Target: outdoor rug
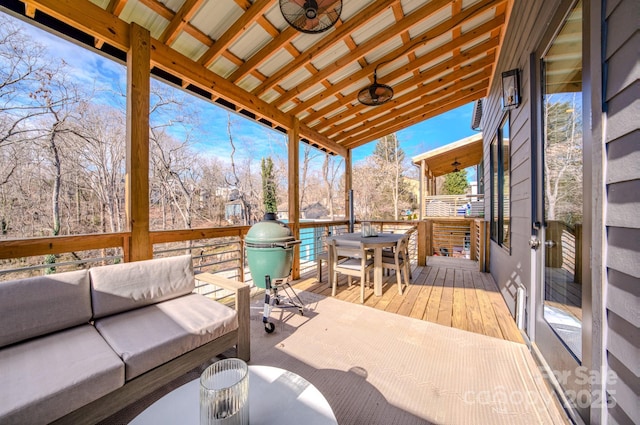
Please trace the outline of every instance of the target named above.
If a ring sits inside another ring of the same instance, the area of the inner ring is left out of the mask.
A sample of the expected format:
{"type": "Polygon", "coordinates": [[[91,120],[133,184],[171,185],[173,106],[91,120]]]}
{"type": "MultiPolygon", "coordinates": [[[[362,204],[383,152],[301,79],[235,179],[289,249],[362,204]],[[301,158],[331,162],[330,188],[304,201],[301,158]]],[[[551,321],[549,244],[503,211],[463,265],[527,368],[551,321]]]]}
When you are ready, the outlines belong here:
{"type": "MultiPolygon", "coordinates": [[[[273,309],[271,320],[276,326],[275,333],[267,334],[263,328],[260,300],[256,299],[252,313],[252,355],[250,364],[260,364],[284,368],[303,376],[321,391],[332,407],[339,424],[509,424],[565,424],[564,417],[543,381],[542,375],[525,345],[498,339],[402,316],[302,291],[299,294],[305,305],[304,315],[300,316],[295,309],[285,310],[273,309]]],[[[278,400],[272,400],[276,410],[278,400]]]]}

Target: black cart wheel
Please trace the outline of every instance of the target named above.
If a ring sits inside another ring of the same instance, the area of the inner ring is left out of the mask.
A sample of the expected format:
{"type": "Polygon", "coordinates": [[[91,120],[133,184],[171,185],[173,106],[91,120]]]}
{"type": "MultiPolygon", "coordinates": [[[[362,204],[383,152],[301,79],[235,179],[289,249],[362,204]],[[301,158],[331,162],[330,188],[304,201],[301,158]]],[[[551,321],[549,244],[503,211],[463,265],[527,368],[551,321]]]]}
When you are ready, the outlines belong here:
{"type": "Polygon", "coordinates": [[[276,297],[274,300],[275,304],[278,305],[280,304],[280,302],[279,298],[276,297]]]}
{"type": "Polygon", "coordinates": [[[264,324],[265,331],[270,334],[271,333],[273,333],[275,329],[275,325],[273,323],[269,322],[268,322],[264,324]]]}

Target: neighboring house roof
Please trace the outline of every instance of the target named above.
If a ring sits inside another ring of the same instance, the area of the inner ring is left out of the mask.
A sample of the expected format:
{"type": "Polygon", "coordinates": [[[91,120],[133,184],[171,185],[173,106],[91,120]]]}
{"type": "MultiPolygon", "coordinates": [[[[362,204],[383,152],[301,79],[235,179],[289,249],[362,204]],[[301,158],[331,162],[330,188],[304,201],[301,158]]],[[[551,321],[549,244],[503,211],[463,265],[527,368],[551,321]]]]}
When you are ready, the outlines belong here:
{"type": "Polygon", "coordinates": [[[424,160],[426,167],[426,172],[430,171],[433,177],[437,177],[443,175],[451,173],[456,167],[455,162],[457,162],[457,168],[461,170],[468,167],[477,165],[482,161],[483,147],[483,138],[481,132],[468,137],[413,157],[412,158],[413,164],[420,165],[424,160]]]}

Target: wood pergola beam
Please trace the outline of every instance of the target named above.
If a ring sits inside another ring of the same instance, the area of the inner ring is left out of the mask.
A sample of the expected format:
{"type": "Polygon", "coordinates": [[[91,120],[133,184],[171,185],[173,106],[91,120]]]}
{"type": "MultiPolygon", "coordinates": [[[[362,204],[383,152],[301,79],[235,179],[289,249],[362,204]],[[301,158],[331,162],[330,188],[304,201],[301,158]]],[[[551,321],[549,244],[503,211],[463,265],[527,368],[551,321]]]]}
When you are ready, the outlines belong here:
{"type": "Polygon", "coordinates": [[[486,96],[487,88],[476,92],[472,92],[462,97],[456,97],[453,99],[444,99],[434,104],[429,105],[426,112],[418,114],[412,111],[406,116],[397,118],[395,123],[389,123],[381,128],[372,130],[372,132],[360,137],[355,137],[350,140],[346,140],[341,143],[343,146],[350,150],[372,141],[420,122],[469,103],[486,96]]]}
{"type": "MultiPolygon", "coordinates": [[[[492,65],[494,60],[494,55],[489,55],[479,60],[464,66],[450,74],[443,76],[423,85],[419,88],[397,98],[386,104],[379,107],[369,108],[364,112],[351,119],[331,127],[325,131],[320,131],[321,133],[331,137],[353,128],[359,125],[368,126],[368,121],[378,116],[387,115],[391,111],[401,106],[415,102],[417,98],[435,91],[434,95],[441,95],[445,92],[439,89],[447,87],[443,90],[447,91],[451,89],[450,85],[460,81],[467,83],[463,87],[467,85],[469,80],[462,80],[473,73],[473,78],[479,78],[478,74],[482,74],[481,79],[488,78],[491,73],[489,69],[492,65]]],[[[425,79],[424,74],[438,75],[448,68],[453,67],[451,62],[455,63],[460,61],[449,61],[436,67],[433,71],[429,70],[425,71],[418,76],[403,83],[397,87],[398,93],[406,89],[425,79]]]]}
{"type": "Polygon", "coordinates": [[[232,24],[230,28],[202,55],[198,61],[201,65],[208,67],[220,53],[226,50],[228,46],[232,44],[243,32],[261,16],[271,4],[273,0],[256,0],[240,18],[232,24]]]}
{"type": "Polygon", "coordinates": [[[185,27],[187,23],[203,4],[204,0],[186,0],[185,2],[171,20],[169,24],[165,29],[159,39],[163,43],[170,45],[175,41],[179,34],[185,27]]]}
{"type": "MultiPolygon", "coordinates": [[[[300,84],[294,88],[291,88],[285,97],[279,98],[275,101],[276,105],[282,105],[287,101],[303,92],[321,80],[325,80],[345,66],[349,64],[357,61],[373,50],[397,35],[399,33],[407,30],[425,20],[441,9],[449,4],[450,0],[434,0],[409,15],[396,24],[391,26],[375,36],[359,45],[348,54],[340,58],[331,65],[320,71],[313,83],[304,83],[300,84]]],[[[415,48],[419,47],[417,42],[415,48]]],[[[391,55],[385,55],[386,58],[391,55]]],[[[403,49],[407,49],[406,45],[403,49]]]]}
{"type": "MultiPolygon", "coordinates": [[[[495,18],[463,34],[458,38],[450,41],[384,76],[386,81],[393,81],[413,72],[453,50],[458,49],[484,35],[486,31],[499,27],[504,21],[504,15],[495,18]]],[[[289,111],[296,116],[300,113],[311,108],[315,104],[319,103],[332,96],[337,94],[357,81],[373,73],[376,64],[393,57],[393,55],[386,55],[383,59],[333,85],[330,89],[325,90],[312,98],[307,100],[298,107],[289,111]]],[[[467,60],[496,47],[499,42],[495,39],[490,39],[468,50],[461,51],[460,59],[467,60]]],[[[338,100],[312,113],[304,118],[304,122],[310,125],[315,121],[329,113],[341,107],[345,102],[338,100]]],[[[326,126],[311,125],[318,130],[326,126]]],[[[337,120],[344,119],[344,114],[339,114],[343,118],[333,117],[337,120]]],[[[325,120],[320,124],[326,124],[325,120]]],[[[362,105],[355,106],[360,108],[362,105]]]]}
{"type": "MultiPolygon", "coordinates": [[[[479,56],[488,54],[485,48],[491,45],[495,45],[495,41],[489,40],[482,47],[474,48],[474,52],[468,52],[471,54],[458,57],[454,57],[430,68],[411,78],[404,81],[394,88],[398,92],[402,92],[413,87],[419,87],[424,85],[424,81],[432,80],[428,84],[432,84],[435,76],[455,67],[462,63],[479,56]],[[426,78],[426,75],[431,75],[431,78],[426,78]]],[[[324,134],[330,133],[330,127],[334,127],[343,122],[350,117],[363,111],[368,111],[381,113],[387,110],[401,106],[402,102],[399,97],[384,105],[373,108],[361,104],[357,104],[350,108],[348,113],[339,113],[329,119],[323,121],[312,127],[316,130],[324,134]]],[[[493,58],[496,56],[489,50],[489,55],[479,59],[463,67],[471,72],[489,65],[487,58],[493,58]]],[[[461,78],[469,74],[455,73],[457,78],[461,78]]],[[[450,75],[440,78],[444,81],[450,82],[450,75]]],[[[403,97],[409,101],[414,100],[410,97],[403,97]]]]}
{"type": "Polygon", "coordinates": [[[377,0],[357,15],[335,30],[332,37],[325,37],[307,49],[286,66],[282,68],[272,75],[262,84],[251,92],[255,95],[260,96],[268,90],[272,88],[289,75],[297,70],[301,67],[311,62],[314,57],[317,57],[338,43],[343,41],[347,37],[354,31],[366,25],[370,20],[383,12],[391,5],[400,0],[377,0]]]}
{"type": "Polygon", "coordinates": [[[408,113],[432,104],[440,99],[447,98],[454,94],[464,94],[482,89],[488,87],[488,79],[490,75],[490,71],[487,66],[487,69],[464,80],[461,80],[438,91],[430,95],[426,94],[438,85],[438,81],[426,86],[419,91],[425,95],[411,103],[405,104],[401,107],[389,111],[375,119],[368,121],[363,120],[348,130],[335,136],[336,140],[346,140],[355,137],[364,132],[370,132],[378,127],[382,127],[388,122],[398,117],[405,117],[408,113]]]}
{"type": "Polygon", "coordinates": [[[110,13],[115,14],[113,15],[119,16],[122,11],[124,8],[127,2],[127,0],[110,0],[109,4],[107,5],[106,10],[110,13]]]}
{"type": "MultiPolygon", "coordinates": [[[[173,22],[177,14],[162,3],[156,0],[138,0],[143,4],[168,21],[173,22]]],[[[209,47],[213,46],[214,42],[210,37],[189,23],[187,22],[179,28],[184,30],[184,31],[206,46],[209,47]]],[[[239,66],[244,62],[228,50],[224,50],[221,55],[231,62],[238,66],[239,66]]],[[[174,35],[177,39],[180,31],[176,31],[174,35]]],[[[245,9],[252,5],[249,2],[245,9]]],[[[198,10],[195,7],[194,12],[198,10]]],[[[119,15],[120,12],[115,15],[119,15]]],[[[244,8],[241,4],[240,6],[244,8]]]]}
{"type": "MultiPolygon", "coordinates": [[[[247,92],[201,65],[169,47],[158,40],[150,37],[151,51],[151,64],[216,96],[224,98],[244,109],[278,124],[285,129],[290,129],[291,123],[291,115],[283,112],[247,92]]],[[[32,4],[45,13],[57,19],[83,31],[98,39],[102,39],[120,50],[128,51],[130,35],[129,25],[124,21],[101,8],[86,0],[32,0],[32,4]]],[[[342,156],[346,156],[346,149],[307,126],[300,124],[300,137],[316,143],[331,152],[342,156]]]]}
{"type": "Polygon", "coordinates": [[[290,41],[300,33],[292,27],[289,26],[269,42],[266,47],[254,55],[231,74],[229,78],[230,82],[236,82],[250,73],[255,70],[273,55],[284,45],[290,41]]]}

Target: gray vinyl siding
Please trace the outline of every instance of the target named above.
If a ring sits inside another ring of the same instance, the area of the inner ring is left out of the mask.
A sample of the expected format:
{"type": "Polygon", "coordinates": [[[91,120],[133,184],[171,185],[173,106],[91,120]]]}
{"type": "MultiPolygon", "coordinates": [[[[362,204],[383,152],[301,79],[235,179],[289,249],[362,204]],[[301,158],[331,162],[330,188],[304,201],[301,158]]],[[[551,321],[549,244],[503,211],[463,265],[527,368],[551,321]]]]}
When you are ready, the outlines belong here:
{"type": "MultiPolygon", "coordinates": [[[[640,424],[640,127],[640,0],[609,0],[605,2],[590,1],[591,19],[599,21],[592,27],[600,32],[600,6],[606,5],[607,38],[604,44],[606,67],[592,70],[593,93],[600,93],[600,75],[606,75],[606,84],[602,89],[607,111],[603,127],[593,127],[592,140],[597,141],[594,152],[602,152],[600,157],[596,154],[590,164],[594,177],[592,208],[594,227],[590,229],[593,237],[592,304],[597,305],[589,327],[593,326],[593,367],[596,373],[616,372],[617,378],[606,384],[609,406],[601,417],[596,407],[590,418],[596,423],[617,424],[640,424]],[[604,204],[599,203],[599,191],[605,195],[604,204]],[[605,365],[605,370],[599,370],[600,358],[605,365]],[[601,322],[598,310],[603,313],[601,322]]],[[[521,88],[523,103],[511,112],[511,250],[506,250],[491,241],[490,269],[512,313],[515,308],[515,288],[521,283],[529,294],[532,288],[530,280],[530,250],[528,244],[531,228],[531,145],[532,123],[530,97],[538,94],[531,91],[529,54],[537,49],[560,1],[515,1],[489,95],[483,103],[484,173],[486,199],[490,200],[490,144],[504,115],[500,106],[501,72],[516,68],[521,69],[521,88]]],[[[600,45],[590,45],[591,63],[600,68],[600,45]]],[[[600,114],[601,98],[594,98],[593,113],[600,114]]],[[[491,217],[491,202],[485,202],[485,217],[491,217]]],[[[592,119],[600,123],[599,114],[592,119]]],[[[585,133],[591,128],[587,123],[585,133]]]]}
{"type": "Polygon", "coordinates": [[[640,47],[640,32],[638,26],[640,14],[640,1],[620,0],[607,3],[606,18],[608,33],[606,49],[607,76],[605,94],[607,109],[607,129],[605,134],[606,154],[605,176],[607,201],[605,205],[606,241],[606,358],[609,369],[617,374],[617,378],[607,386],[608,394],[613,402],[608,411],[608,423],[640,423],[640,188],[640,63],[638,59],[640,47]]]}
{"type": "Polygon", "coordinates": [[[527,294],[531,293],[531,267],[529,242],[531,235],[531,135],[529,63],[529,53],[534,51],[559,1],[520,1],[515,2],[489,95],[483,105],[483,119],[482,124],[484,140],[485,184],[486,199],[485,206],[485,217],[491,217],[489,189],[491,180],[490,167],[490,146],[504,115],[501,106],[501,72],[516,68],[520,69],[522,104],[517,108],[510,111],[511,136],[510,141],[510,190],[511,248],[507,250],[492,241],[490,249],[490,269],[511,312],[515,316],[515,298],[517,286],[521,285],[525,287],[527,294]]]}

